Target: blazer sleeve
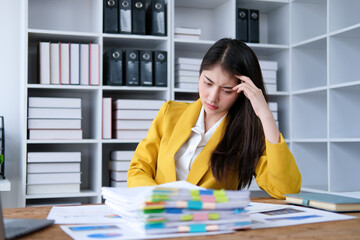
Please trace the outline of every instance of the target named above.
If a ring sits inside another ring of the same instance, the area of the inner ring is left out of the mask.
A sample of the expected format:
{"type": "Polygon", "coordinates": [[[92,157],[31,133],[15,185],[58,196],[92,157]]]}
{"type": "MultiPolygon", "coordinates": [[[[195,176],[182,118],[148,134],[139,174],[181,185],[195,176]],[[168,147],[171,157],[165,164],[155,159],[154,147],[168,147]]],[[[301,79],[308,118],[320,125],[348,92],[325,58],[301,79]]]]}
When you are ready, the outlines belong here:
{"type": "Polygon", "coordinates": [[[264,190],[273,197],[277,198],[284,199],[284,194],[299,193],[301,186],[301,176],[294,158],[283,138],[282,134],[280,143],[274,144],[271,143],[266,140],[266,148],[263,154],[260,158],[257,164],[255,172],[256,180],[259,187],[264,190]]]}
{"type": "Polygon", "coordinates": [[[162,106],[150,127],[146,137],[139,143],[132,158],[128,172],[127,177],[127,187],[150,186],[157,185],[155,180],[155,175],[157,164],[157,160],[159,149],[160,143],[163,133],[162,124],[164,116],[168,106],[168,101],[162,105],[162,106]]]}

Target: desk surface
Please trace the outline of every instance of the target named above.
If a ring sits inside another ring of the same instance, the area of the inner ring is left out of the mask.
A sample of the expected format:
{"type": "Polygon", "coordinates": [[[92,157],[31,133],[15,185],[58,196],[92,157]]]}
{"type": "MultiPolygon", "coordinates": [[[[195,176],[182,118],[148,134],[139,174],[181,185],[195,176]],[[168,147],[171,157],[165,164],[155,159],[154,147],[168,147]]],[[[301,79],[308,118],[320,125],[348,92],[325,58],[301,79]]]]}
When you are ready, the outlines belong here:
{"type": "MultiPolygon", "coordinates": [[[[233,234],[229,234],[209,236],[191,237],[192,240],[203,240],[211,238],[212,239],[225,240],[246,239],[250,239],[254,240],[259,239],[281,239],[285,240],[290,239],[310,239],[314,240],[319,239],[335,240],[342,239],[360,239],[360,212],[356,213],[347,213],[347,215],[357,216],[357,219],[336,221],[290,226],[286,227],[238,231],[233,234]]],[[[4,218],[46,218],[51,208],[50,206],[48,207],[33,207],[4,209],[4,218]]],[[[55,224],[47,228],[29,235],[21,239],[49,239],[50,235],[52,240],[71,239],[68,235],[61,230],[60,225],[55,224]]],[[[278,200],[270,198],[252,198],[250,201],[277,204],[283,204],[284,200],[278,200]]],[[[190,239],[191,238],[179,238],[185,240],[190,239]]]]}

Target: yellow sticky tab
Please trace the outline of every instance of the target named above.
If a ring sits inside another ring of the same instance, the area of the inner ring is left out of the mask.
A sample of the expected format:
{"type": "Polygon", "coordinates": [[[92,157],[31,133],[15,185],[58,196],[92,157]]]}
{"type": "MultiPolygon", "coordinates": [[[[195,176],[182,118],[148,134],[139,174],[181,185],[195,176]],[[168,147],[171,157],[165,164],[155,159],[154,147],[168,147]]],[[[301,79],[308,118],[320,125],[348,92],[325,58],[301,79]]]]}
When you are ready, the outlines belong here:
{"type": "Polygon", "coordinates": [[[192,200],[195,201],[201,201],[201,197],[199,196],[192,196],[192,200]]]}
{"type": "Polygon", "coordinates": [[[193,189],[191,189],[190,192],[191,196],[195,197],[193,196],[199,196],[200,194],[199,195],[199,190],[193,189]]]}
{"type": "Polygon", "coordinates": [[[218,220],[220,218],[220,214],[218,213],[209,213],[208,216],[210,220],[218,220]]]}
{"type": "Polygon", "coordinates": [[[214,190],[214,196],[219,197],[226,197],[226,193],[224,189],[220,189],[222,190],[214,190]]]}
{"type": "Polygon", "coordinates": [[[221,203],[228,202],[228,197],[224,196],[219,196],[221,197],[216,196],[215,199],[216,197],[216,202],[219,203],[220,203],[223,202],[221,203]]]}
{"type": "Polygon", "coordinates": [[[191,214],[187,214],[189,215],[182,215],[181,217],[181,221],[192,221],[193,219],[193,215],[191,214]]]}

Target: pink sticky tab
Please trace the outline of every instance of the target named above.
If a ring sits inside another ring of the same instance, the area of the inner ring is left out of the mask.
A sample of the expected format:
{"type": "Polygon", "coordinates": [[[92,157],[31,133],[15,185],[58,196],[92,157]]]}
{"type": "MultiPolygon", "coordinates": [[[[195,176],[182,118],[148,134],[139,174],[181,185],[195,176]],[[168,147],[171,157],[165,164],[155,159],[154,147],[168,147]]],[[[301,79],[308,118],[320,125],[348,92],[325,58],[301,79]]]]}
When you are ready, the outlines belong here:
{"type": "Polygon", "coordinates": [[[212,202],[212,203],[216,202],[216,200],[215,196],[211,195],[201,195],[201,201],[204,202],[212,202]]]}
{"type": "Polygon", "coordinates": [[[209,220],[208,215],[207,213],[194,213],[193,216],[193,220],[196,221],[202,221],[209,220]]]}

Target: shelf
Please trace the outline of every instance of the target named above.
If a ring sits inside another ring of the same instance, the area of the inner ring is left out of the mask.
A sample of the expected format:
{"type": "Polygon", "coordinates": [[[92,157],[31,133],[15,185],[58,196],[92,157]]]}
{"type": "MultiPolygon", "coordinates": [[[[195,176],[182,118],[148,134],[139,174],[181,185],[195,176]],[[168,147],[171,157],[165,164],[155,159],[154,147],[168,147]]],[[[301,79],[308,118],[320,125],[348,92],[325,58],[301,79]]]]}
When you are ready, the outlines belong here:
{"type": "Polygon", "coordinates": [[[228,37],[235,36],[235,12],[233,7],[233,1],[229,0],[213,1],[215,0],[207,1],[202,0],[198,1],[194,1],[174,0],[174,6],[173,27],[193,27],[201,29],[201,33],[200,40],[210,40],[214,41],[220,38],[224,37],[228,37]]]}
{"type": "Polygon", "coordinates": [[[334,89],[330,89],[330,127],[330,138],[360,138],[360,131],[358,119],[360,119],[360,109],[357,104],[360,103],[360,85],[351,86],[334,89]],[[351,106],[353,103],[357,103],[356,107],[345,107],[347,106],[351,106]]]}
{"type": "Polygon", "coordinates": [[[103,41],[104,50],[111,48],[120,48],[129,49],[133,48],[138,49],[164,50],[167,50],[167,47],[168,37],[163,37],[144,35],[136,35],[108,34],[104,34],[103,41]]]}
{"type": "Polygon", "coordinates": [[[316,142],[304,143],[298,143],[294,142],[296,143],[292,143],[292,152],[296,161],[302,176],[302,188],[310,188],[327,191],[328,189],[328,174],[327,147],[327,143],[316,142]],[[316,173],[313,172],[316,168],[316,173]]]}
{"type": "Polygon", "coordinates": [[[315,1],[309,0],[299,0],[291,2],[291,30],[291,34],[292,44],[323,35],[327,32],[327,0],[319,0],[315,1]]]}
{"type": "Polygon", "coordinates": [[[293,68],[292,71],[292,90],[298,90],[327,86],[327,47],[326,39],[322,39],[303,45],[293,48],[292,61],[293,68]]]}
{"type": "Polygon", "coordinates": [[[66,31],[49,30],[37,29],[28,29],[28,36],[31,41],[36,41],[34,42],[43,41],[44,41],[45,38],[47,41],[60,41],[81,42],[94,42],[98,40],[99,36],[98,34],[89,32],[88,33],[84,32],[66,31]]]}
{"type": "Polygon", "coordinates": [[[352,25],[357,24],[360,22],[360,14],[359,16],[360,2],[357,0],[347,0],[345,5],[343,0],[329,0],[329,30],[331,31],[335,31],[352,25]]]}
{"type": "Polygon", "coordinates": [[[260,40],[260,44],[279,44],[288,45],[289,43],[289,6],[288,1],[281,0],[273,1],[264,1],[240,0],[236,0],[236,7],[239,8],[254,9],[259,10],[259,16],[260,24],[259,22],[260,30],[260,35],[259,33],[260,40]]]}
{"type": "Polygon", "coordinates": [[[292,137],[296,139],[297,138],[315,138],[315,139],[327,137],[327,91],[321,91],[319,92],[312,92],[293,96],[292,101],[293,110],[292,113],[292,137]]]}
{"type": "Polygon", "coordinates": [[[81,190],[81,192],[77,193],[68,193],[50,194],[36,194],[26,195],[26,199],[39,199],[56,198],[68,198],[87,197],[97,197],[98,195],[98,193],[94,191],[88,190],[81,190]]]}
{"type": "Polygon", "coordinates": [[[61,0],[63,1],[51,0],[46,1],[38,0],[33,0],[28,4],[28,24],[29,28],[48,30],[68,31],[100,33],[102,29],[101,18],[99,9],[102,9],[102,1],[92,0],[61,0]]]}
{"type": "Polygon", "coordinates": [[[360,34],[360,27],[354,29],[334,35],[329,38],[329,50],[330,48],[329,57],[329,76],[330,84],[336,84],[347,83],[360,80],[360,70],[359,66],[360,58],[360,46],[359,42],[360,34]]]}
{"type": "Polygon", "coordinates": [[[360,142],[352,142],[350,143],[330,143],[330,191],[358,191],[360,188],[360,174],[359,176],[360,162],[359,158],[360,152],[360,142]]]}

